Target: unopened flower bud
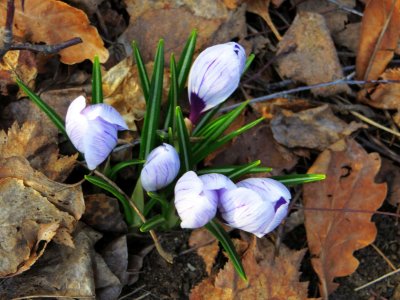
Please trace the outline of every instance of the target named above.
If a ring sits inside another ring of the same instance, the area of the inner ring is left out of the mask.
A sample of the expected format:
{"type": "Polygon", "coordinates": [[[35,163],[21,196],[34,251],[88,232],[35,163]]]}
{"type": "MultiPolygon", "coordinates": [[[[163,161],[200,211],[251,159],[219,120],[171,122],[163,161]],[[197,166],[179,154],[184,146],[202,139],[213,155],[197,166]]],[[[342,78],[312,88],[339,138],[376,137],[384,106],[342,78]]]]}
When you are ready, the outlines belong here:
{"type": "Polygon", "coordinates": [[[118,130],[127,130],[128,128],[121,115],[112,107],[106,104],[102,104],[86,105],[86,99],[82,96],[78,96],[70,105],[67,112],[65,125],[67,134],[72,143],[79,152],[83,153],[89,169],[92,170],[105,160],[117,144],[118,138],[118,130]]]}
{"type": "Polygon", "coordinates": [[[223,191],[236,188],[235,184],[230,179],[223,175],[219,174],[209,174],[198,176],[193,171],[189,171],[182,176],[177,182],[175,188],[175,206],[182,221],[180,226],[183,228],[198,228],[203,226],[215,217],[218,205],[218,200],[220,195],[223,191]]]}
{"type": "Polygon", "coordinates": [[[242,46],[234,42],[221,44],[210,47],[201,52],[195,61],[190,71],[188,82],[188,89],[190,105],[190,120],[195,124],[202,113],[216,106],[226,100],[234,91],[238,87],[241,76],[244,70],[246,59],[245,51],[242,46]]]}
{"type": "Polygon", "coordinates": [[[140,178],[141,179],[142,187],[148,192],[153,192],[161,189],[165,187],[173,181],[176,177],[179,171],[180,167],[180,163],[179,156],[177,152],[174,147],[165,143],[158,147],[157,147],[150,152],[143,167],[140,178]]]}

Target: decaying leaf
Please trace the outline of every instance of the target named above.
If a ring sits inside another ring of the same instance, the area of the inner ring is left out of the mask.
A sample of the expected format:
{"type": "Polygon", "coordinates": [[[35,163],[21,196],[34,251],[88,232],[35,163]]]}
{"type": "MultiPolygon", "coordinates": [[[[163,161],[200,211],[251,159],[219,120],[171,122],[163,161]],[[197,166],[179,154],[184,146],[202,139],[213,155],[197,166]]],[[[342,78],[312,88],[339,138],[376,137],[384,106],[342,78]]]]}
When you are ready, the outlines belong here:
{"type": "Polygon", "coordinates": [[[210,232],[204,228],[200,228],[193,231],[192,232],[189,239],[189,246],[192,247],[197,248],[197,254],[203,258],[206,268],[206,272],[211,276],[211,270],[214,264],[216,258],[219,251],[219,245],[218,240],[216,240],[210,232]]]}
{"type": "Polygon", "coordinates": [[[302,147],[313,149],[323,150],[332,144],[344,137],[349,135],[360,128],[364,127],[364,125],[360,123],[352,122],[348,124],[334,115],[331,109],[328,105],[322,105],[322,106],[305,110],[297,113],[285,112],[277,115],[271,122],[271,127],[275,140],[281,144],[289,148],[302,147]]]}
{"type": "Polygon", "coordinates": [[[238,277],[232,265],[229,261],[224,269],[219,272],[215,279],[207,278],[204,280],[191,291],[190,300],[211,299],[219,299],[223,300],[234,299],[240,299],[244,300],[251,299],[308,299],[307,295],[308,291],[308,282],[299,282],[300,271],[298,271],[300,264],[306,250],[295,251],[291,250],[284,246],[281,247],[279,256],[275,257],[275,249],[273,244],[267,240],[263,240],[262,245],[257,245],[257,239],[254,237],[241,259],[248,278],[247,282],[238,277]]]}
{"type": "Polygon", "coordinates": [[[358,210],[375,211],[381,206],[386,196],[387,188],[385,183],[375,184],[375,177],[379,170],[381,163],[379,155],[375,153],[368,154],[362,147],[352,139],[341,140],[322,152],[308,172],[326,174],[326,180],[304,185],[305,224],[312,265],[318,275],[320,283],[320,292],[325,300],[339,285],[333,281],[335,277],[347,276],[355,271],[359,263],[357,259],[353,256],[353,252],[366,246],[373,242],[376,236],[377,230],[375,225],[371,220],[372,213],[364,213],[347,211],[328,211],[332,209],[345,210],[358,210]],[[306,208],[318,208],[318,211],[312,210],[306,208]]]}
{"type": "Polygon", "coordinates": [[[77,158],[77,154],[73,156],[68,156],[60,157],[57,142],[56,136],[49,136],[44,132],[44,128],[37,123],[31,122],[24,123],[21,127],[15,122],[8,132],[0,131],[0,158],[6,158],[14,156],[20,156],[28,159],[32,167],[46,175],[50,179],[60,181],[64,181],[73,169],[77,158]]]}
{"type": "Polygon", "coordinates": [[[375,80],[382,74],[386,67],[393,57],[399,39],[400,31],[400,2],[391,0],[369,0],[366,5],[362,21],[360,41],[356,62],[356,70],[357,78],[364,80],[375,80]]]}
{"type": "Polygon", "coordinates": [[[31,88],[34,88],[35,82],[36,77],[38,73],[34,54],[30,51],[24,50],[17,50],[13,51],[8,51],[0,62],[0,95],[8,95],[8,89],[10,85],[15,85],[15,76],[17,75],[21,81],[22,81],[31,88]]]}
{"type": "MultiPolygon", "coordinates": [[[[112,288],[116,285],[120,284],[118,279],[109,269],[100,255],[94,251],[94,245],[102,236],[89,228],[80,226],[75,232],[73,239],[76,246],[74,249],[63,245],[53,244],[47,249],[42,257],[30,270],[18,276],[4,280],[0,286],[0,299],[10,299],[20,297],[27,298],[30,296],[51,296],[64,298],[68,297],[72,298],[95,297],[95,290],[108,287],[112,288]]],[[[107,300],[116,299],[115,294],[113,298],[95,298],[107,300]]]]}
{"type": "Polygon", "coordinates": [[[34,262],[41,256],[46,245],[53,237],[59,228],[66,228],[70,233],[74,226],[75,219],[69,214],[58,209],[37,191],[33,187],[25,186],[23,180],[8,177],[0,180],[0,240],[2,241],[0,245],[0,277],[13,276],[29,269],[34,262]]]}
{"type": "MultiPolygon", "coordinates": [[[[300,12],[296,17],[281,41],[279,42],[277,55],[281,56],[278,60],[278,69],[281,75],[297,81],[303,82],[309,85],[332,81],[343,77],[341,66],[336,53],[335,47],[324,19],[320,14],[308,12],[300,12]]],[[[348,85],[341,84],[328,87],[318,88],[312,89],[313,94],[321,96],[328,96],[343,92],[349,92],[348,85]]]]}
{"type": "Polygon", "coordinates": [[[388,186],[387,202],[393,206],[398,206],[400,203],[400,169],[390,160],[382,157],[382,165],[378,175],[376,179],[379,182],[386,182],[388,186]]]}
{"type": "MultiPolygon", "coordinates": [[[[360,93],[360,96],[364,96],[362,101],[374,107],[382,109],[400,109],[400,83],[396,83],[382,84],[382,83],[375,86],[377,87],[371,87],[363,91],[366,93],[360,93]]],[[[398,68],[386,70],[380,77],[384,80],[393,80],[400,81],[400,69],[398,68]]]]}
{"type": "MultiPolygon", "coordinates": [[[[98,55],[101,62],[105,62],[108,58],[108,52],[104,45],[96,28],[90,25],[88,18],[84,12],[69,5],[61,1],[51,0],[32,0],[24,2],[24,9],[21,8],[21,1],[15,1],[15,7],[14,28],[13,33],[17,36],[29,41],[36,43],[57,44],[76,37],[82,38],[83,43],[64,49],[60,51],[61,61],[66,64],[74,64],[87,59],[93,60],[95,55],[98,55]],[[56,28],[53,24],[57,24],[56,28]]],[[[6,1],[0,2],[0,20],[6,20],[6,1]]]]}
{"type": "Polygon", "coordinates": [[[121,43],[125,46],[125,52],[129,55],[132,51],[130,45],[133,39],[139,44],[145,61],[149,61],[153,59],[155,53],[157,41],[162,36],[165,40],[166,58],[168,62],[171,53],[179,54],[183,47],[190,32],[194,29],[198,29],[197,49],[202,49],[208,40],[217,30],[222,23],[227,20],[228,14],[227,9],[221,1],[206,0],[202,1],[193,1],[189,0],[179,1],[164,0],[160,1],[132,0],[125,0],[130,18],[130,24],[128,28],[118,40],[121,43]]]}
{"type": "Polygon", "coordinates": [[[269,7],[271,0],[248,0],[247,3],[247,10],[250,12],[260,15],[274,34],[278,41],[282,39],[282,37],[277,29],[274,24],[270,16],[269,11],[269,7]]]}

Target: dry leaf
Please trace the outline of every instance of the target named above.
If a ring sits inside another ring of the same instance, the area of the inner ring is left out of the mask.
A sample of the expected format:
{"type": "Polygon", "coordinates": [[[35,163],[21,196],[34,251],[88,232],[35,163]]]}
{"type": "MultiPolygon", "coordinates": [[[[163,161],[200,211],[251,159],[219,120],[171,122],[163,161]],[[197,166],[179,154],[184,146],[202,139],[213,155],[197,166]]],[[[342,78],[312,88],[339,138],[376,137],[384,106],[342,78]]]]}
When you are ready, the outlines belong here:
{"type": "Polygon", "coordinates": [[[46,132],[42,132],[44,128],[37,123],[27,122],[20,127],[15,122],[8,132],[0,131],[0,158],[6,158],[14,156],[20,156],[28,159],[32,167],[43,173],[52,180],[63,181],[68,177],[74,166],[78,155],[59,157],[59,153],[56,136],[49,136],[46,132]]]}
{"type": "Polygon", "coordinates": [[[356,70],[357,78],[363,80],[375,80],[382,74],[386,67],[393,57],[399,39],[400,29],[400,2],[397,1],[391,14],[392,3],[396,2],[392,0],[369,0],[366,5],[362,21],[360,41],[356,62],[356,70]]]}
{"type": "MultiPolygon", "coordinates": [[[[385,109],[400,109],[400,83],[396,83],[382,84],[382,83],[364,90],[359,94],[360,100],[376,108],[385,109]]],[[[386,80],[393,80],[400,81],[400,67],[395,69],[389,69],[384,72],[380,77],[381,79],[386,80]]]]}
{"type": "Polygon", "coordinates": [[[334,37],[335,42],[339,45],[343,46],[355,53],[358,51],[360,37],[361,27],[361,23],[349,23],[351,24],[347,24],[344,30],[337,33],[334,37]]]}
{"type": "Polygon", "coordinates": [[[43,251],[47,244],[53,237],[58,228],[65,228],[71,233],[75,220],[70,214],[59,210],[37,191],[33,188],[25,185],[23,181],[19,179],[9,177],[0,180],[0,222],[1,226],[0,231],[0,255],[1,259],[0,268],[0,277],[13,276],[29,269],[34,262],[42,255],[43,251]]]}
{"type": "Polygon", "coordinates": [[[271,19],[269,12],[269,7],[271,0],[248,0],[247,3],[247,10],[252,13],[257,14],[262,17],[277,39],[279,42],[282,38],[282,37],[271,19]]]}
{"type": "Polygon", "coordinates": [[[400,203],[400,171],[399,166],[395,165],[393,161],[382,157],[382,165],[378,175],[377,174],[376,182],[386,182],[388,186],[387,202],[393,206],[398,206],[400,203]]]}
{"type": "MultiPolygon", "coordinates": [[[[343,77],[342,69],[336,53],[335,47],[324,19],[320,14],[307,12],[300,12],[296,17],[280,42],[279,42],[277,55],[282,55],[278,62],[278,69],[281,75],[297,81],[303,82],[310,85],[333,81],[343,77]]],[[[328,96],[343,92],[349,92],[348,85],[341,84],[328,87],[316,88],[312,89],[313,94],[320,96],[328,96]]]]}
{"type": "Polygon", "coordinates": [[[224,269],[220,271],[215,280],[208,278],[204,280],[191,291],[190,300],[210,299],[234,300],[263,299],[308,299],[307,295],[308,291],[308,282],[299,282],[300,271],[298,271],[300,264],[306,250],[294,251],[282,246],[278,257],[274,257],[275,253],[274,245],[265,239],[263,245],[257,245],[257,239],[254,237],[248,248],[244,253],[242,258],[242,262],[248,278],[247,282],[239,278],[231,263],[229,261],[224,269]]]}
{"type": "Polygon", "coordinates": [[[209,39],[228,18],[228,10],[221,1],[207,0],[199,1],[183,0],[185,1],[167,0],[158,1],[134,0],[125,0],[130,18],[130,23],[126,31],[119,37],[118,41],[124,45],[126,54],[129,55],[133,52],[130,45],[133,39],[138,43],[145,61],[153,60],[158,40],[161,36],[165,41],[165,56],[167,62],[171,53],[180,54],[191,31],[194,29],[198,30],[197,44],[197,49],[202,49],[209,39]]]}
{"type": "Polygon", "coordinates": [[[4,56],[0,62],[0,94],[7,96],[9,91],[8,92],[9,85],[15,85],[15,73],[19,78],[19,79],[32,89],[34,88],[35,84],[35,80],[38,72],[35,59],[35,55],[31,51],[23,50],[17,50],[13,51],[8,51],[4,56]]]}
{"type": "Polygon", "coordinates": [[[377,233],[376,225],[371,221],[372,213],[364,213],[337,211],[331,212],[327,209],[345,209],[375,211],[381,206],[386,196],[387,189],[386,184],[375,184],[375,178],[379,170],[381,163],[379,155],[375,153],[368,154],[362,147],[352,139],[341,140],[322,152],[308,172],[326,174],[326,180],[304,185],[305,224],[309,248],[312,257],[311,261],[314,269],[318,275],[320,283],[320,291],[325,300],[338,287],[338,283],[333,282],[335,277],[347,276],[355,271],[359,264],[358,260],[353,256],[353,252],[370,244],[374,241],[377,233]],[[306,208],[317,208],[321,211],[309,210],[306,208]]]}
{"type": "MultiPolygon", "coordinates": [[[[95,55],[98,55],[101,62],[105,62],[108,58],[108,52],[104,45],[96,28],[90,25],[88,18],[84,12],[69,5],[61,1],[51,0],[31,0],[24,2],[24,10],[21,9],[21,1],[15,1],[15,7],[14,28],[13,33],[17,36],[34,43],[57,44],[78,37],[82,39],[83,43],[70,47],[60,51],[61,61],[66,64],[74,64],[87,59],[93,60],[95,55]]],[[[6,1],[0,2],[0,20],[6,20],[6,1]]]]}
{"type": "Polygon", "coordinates": [[[206,272],[211,276],[211,271],[218,253],[219,251],[219,243],[209,231],[204,228],[193,230],[191,234],[188,242],[190,247],[197,248],[197,254],[203,258],[206,268],[206,272]]]}
{"type": "Polygon", "coordinates": [[[322,106],[305,110],[297,113],[288,112],[279,114],[271,121],[271,127],[275,140],[281,144],[289,148],[300,147],[322,150],[344,137],[349,135],[360,128],[364,128],[364,125],[360,123],[352,122],[348,124],[335,116],[328,105],[322,105],[322,106]]]}

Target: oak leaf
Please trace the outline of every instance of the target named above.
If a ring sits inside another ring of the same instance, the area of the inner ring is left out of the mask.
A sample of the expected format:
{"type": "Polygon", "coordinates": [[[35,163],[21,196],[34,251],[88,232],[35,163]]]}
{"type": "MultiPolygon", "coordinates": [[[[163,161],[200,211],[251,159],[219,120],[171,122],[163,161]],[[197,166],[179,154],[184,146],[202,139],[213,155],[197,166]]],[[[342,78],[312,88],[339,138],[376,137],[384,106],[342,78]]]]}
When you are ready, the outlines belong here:
{"type": "Polygon", "coordinates": [[[363,80],[375,80],[381,75],[392,58],[396,49],[400,34],[400,2],[391,0],[369,0],[366,5],[363,16],[361,28],[361,32],[359,46],[356,61],[356,70],[357,78],[363,80]]]}
{"type": "Polygon", "coordinates": [[[204,228],[200,228],[193,231],[192,232],[189,239],[189,246],[197,249],[197,254],[202,257],[206,267],[206,272],[210,275],[213,266],[216,258],[219,251],[219,245],[218,240],[216,240],[210,232],[204,228]]]}
{"type": "Polygon", "coordinates": [[[313,173],[326,173],[326,180],[304,185],[305,224],[312,265],[318,275],[320,283],[320,292],[325,300],[339,285],[333,281],[335,277],[347,276],[355,271],[359,264],[358,260],[353,256],[353,252],[372,243],[376,237],[377,231],[375,224],[371,220],[373,212],[381,206],[385,198],[387,190],[386,183],[375,184],[375,178],[381,165],[380,156],[376,153],[368,153],[358,144],[354,140],[348,139],[339,141],[322,152],[308,172],[313,173]],[[347,210],[364,210],[364,212],[346,211],[347,210]],[[317,207],[319,210],[310,210],[317,207]]]}
{"type": "Polygon", "coordinates": [[[267,240],[259,241],[254,237],[245,251],[242,258],[242,262],[248,278],[247,282],[241,279],[235,271],[232,264],[228,262],[224,269],[219,272],[215,279],[211,278],[207,278],[204,280],[191,291],[190,300],[211,299],[219,299],[223,300],[238,299],[307,299],[308,287],[308,282],[299,282],[300,271],[298,271],[300,264],[306,250],[295,251],[291,250],[284,246],[280,248],[279,256],[275,257],[275,249],[273,244],[267,240]]]}
{"type": "MultiPolygon", "coordinates": [[[[61,61],[66,64],[73,64],[81,62],[86,59],[93,60],[95,55],[98,55],[101,62],[105,62],[108,58],[108,51],[104,46],[103,42],[95,27],[91,26],[88,18],[84,12],[61,1],[53,0],[32,0],[28,1],[24,1],[24,10],[21,6],[21,1],[15,1],[15,12],[13,33],[17,36],[35,43],[57,44],[71,39],[77,37],[81,38],[83,43],[69,47],[60,51],[61,61]]],[[[0,20],[6,20],[6,9],[7,1],[0,2],[0,20]]]]}

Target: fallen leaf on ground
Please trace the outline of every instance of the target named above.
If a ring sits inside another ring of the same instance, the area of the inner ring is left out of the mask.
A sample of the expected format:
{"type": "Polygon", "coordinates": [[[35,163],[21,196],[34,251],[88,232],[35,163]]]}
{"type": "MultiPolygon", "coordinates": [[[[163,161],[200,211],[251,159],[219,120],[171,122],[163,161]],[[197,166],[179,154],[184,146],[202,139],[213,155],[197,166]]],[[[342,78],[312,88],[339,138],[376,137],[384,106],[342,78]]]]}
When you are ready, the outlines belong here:
{"type": "Polygon", "coordinates": [[[336,211],[327,211],[330,209],[347,210],[345,209],[375,211],[380,207],[385,199],[387,191],[386,183],[375,184],[375,178],[381,165],[380,156],[376,153],[368,153],[352,139],[342,139],[322,152],[308,172],[326,174],[326,180],[304,185],[304,190],[305,224],[312,265],[318,275],[320,283],[320,292],[325,300],[340,285],[334,282],[334,278],[350,275],[356,270],[359,264],[358,260],[353,256],[353,252],[370,244],[375,240],[377,232],[375,224],[371,221],[372,213],[336,211]],[[307,208],[318,208],[318,210],[307,210],[307,208]]]}
{"type": "Polygon", "coordinates": [[[208,275],[211,275],[211,271],[218,253],[219,251],[219,242],[215,238],[209,231],[204,228],[200,228],[193,231],[192,232],[189,239],[189,246],[197,249],[196,251],[198,255],[202,257],[204,261],[208,275]]]}
{"type": "Polygon", "coordinates": [[[282,37],[277,29],[274,24],[270,16],[269,11],[269,6],[271,2],[271,0],[248,0],[247,3],[247,10],[252,13],[257,14],[263,18],[266,23],[277,39],[279,42],[282,38],[282,37]]]}
{"type": "Polygon", "coordinates": [[[390,160],[382,157],[382,165],[378,175],[377,174],[376,181],[379,182],[386,182],[388,186],[387,202],[393,206],[396,206],[400,204],[400,169],[390,160]]]}
{"type": "MultiPolygon", "coordinates": [[[[13,33],[17,36],[34,43],[58,44],[76,37],[82,38],[83,43],[69,47],[60,51],[61,61],[66,64],[74,64],[87,59],[93,60],[95,55],[98,55],[101,62],[105,62],[108,58],[108,52],[104,45],[102,40],[95,27],[91,26],[88,18],[84,12],[69,5],[61,1],[51,0],[32,0],[24,2],[24,9],[21,8],[21,1],[15,1],[15,12],[13,33]],[[53,24],[57,24],[56,28],[53,24]]],[[[6,20],[6,1],[0,2],[0,20],[6,20]]]]}
{"type": "MultiPolygon", "coordinates": [[[[67,298],[95,297],[95,289],[111,288],[120,284],[118,279],[109,269],[100,255],[94,251],[94,245],[102,236],[89,228],[80,226],[75,232],[73,239],[76,246],[75,249],[62,245],[54,244],[50,245],[41,258],[30,270],[18,276],[4,280],[0,286],[0,296],[4,299],[10,299],[19,297],[26,298],[37,296],[49,296],[67,298]]],[[[107,300],[117,299],[114,293],[114,298],[95,298],[107,300]]]]}
{"type": "MultiPolygon", "coordinates": [[[[372,86],[359,92],[359,100],[372,106],[376,108],[383,109],[400,109],[400,83],[389,83],[385,84],[381,83],[375,86],[372,86]]],[[[400,81],[400,68],[386,70],[380,77],[381,79],[386,80],[393,80],[400,81]]]]}
{"type": "Polygon", "coordinates": [[[41,172],[50,179],[63,182],[66,179],[74,167],[78,155],[60,157],[57,142],[56,136],[51,137],[47,135],[39,124],[31,122],[24,123],[21,127],[15,122],[12,127],[8,129],[8,132],[0,131],[0,158],[6,158],[14,156],[20,156],[28,159],[32,167],[41,172]]]}
{"type": "Polygon", "coordinates": [[[9,94],[9,89],[10,85],[16,85],[15,80],[16,76],[28,86],[33,89],[35,85],[35,80],[38,72],[35,59],[35,55],[31,51],[23,50],[16,50],[14,51],[8,51],[4,56],[0,62],[0,94],[6,96],[9,94]]]}
{"type": "Polygon", "coordinates": [[[277,115],[271,122],[271,127],[275,140],[279,143],[290,148],[299,147],[303,147],[311,149],[323,150],[335,142],[361,128],[365,127],[365,125],[353,121],[349,125],[334,115],[331,109],[328,105],[322,105],[322,106],[305,110],[297,113],[285,112],[277,115]]]}
{"type": "MultiPolygon", "coordinates": [[[[336,52],[335,47],[324,19],[320,14],[308,12],[300,12],[295,18],[291,25],[278,45],[277,56],[281,57],[277,60],[279,75],[310,85],[333,81],[343,77],[342,69],[336,52]]],[[[329,96],[344,92],[349,92],[348,86],[344,84],[341,84],[328,87],[315,88],[311,90],[314,95],[321,96],[329,96]]]]}
{"type": "Polygon", "coordinates": [[[307,299],[308,289],[308,282],[299,282],[300,273],[298,270],[305,252],[305,250],[296,251],[288,249],[285,245],[281,245],[279,256],[275,257],[275,249],[273,244],[267,240],[263,240],[261,245],[257,245],[257,239],[254,237],[249,246],[242,256],[242,262],[248,278],[247,282],[239,278],[231,263],[227,263],[224,269],[219,272],[215,279],[211,278],[207,278],[191,290],[190,300],[211,299],[219,299],[223,300],[234,299],[307,299]]]}
{"type": "Polygon", "coordinates": [[[335,42],[339,45],[343,46],[350,50],[354,53],[357,53],[359,44],[361,28],[361,23],[349,23],[348,25],[347,23],[345,29],[337,33],[334,37],[335,42]]]}
{"type": "Polygon", "coordinates": [[[400,1],[393,6],[392,5],[396,1],[388,0],[371,0],[367,2],[364,12],[362,21],[359,47],[356,60],[356,74],[358,79],[363,80],[375,80],[382,74],[386,67],[393,57],[399,39],[400,31],[400,1]],[[393,7],[392,14],[390,13],[393,7]]]}

